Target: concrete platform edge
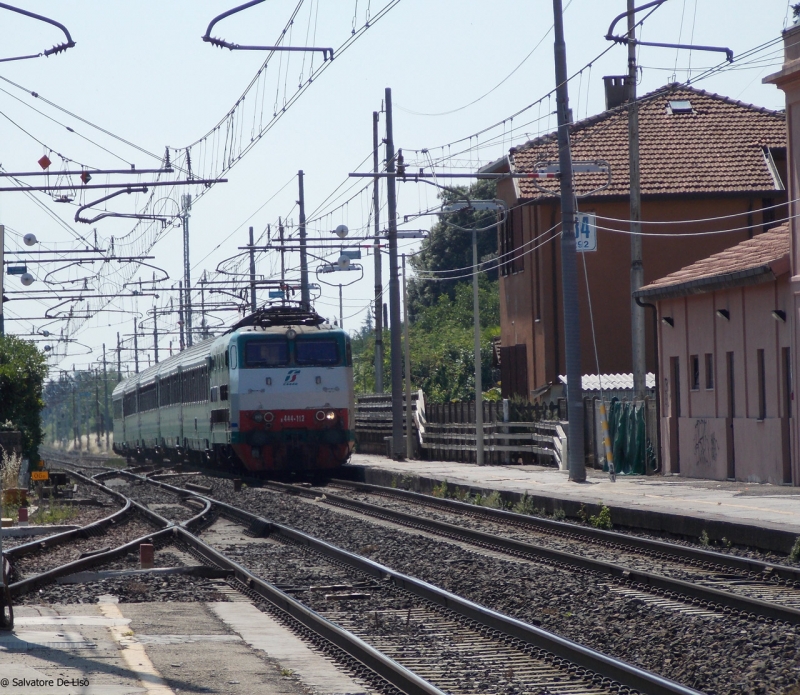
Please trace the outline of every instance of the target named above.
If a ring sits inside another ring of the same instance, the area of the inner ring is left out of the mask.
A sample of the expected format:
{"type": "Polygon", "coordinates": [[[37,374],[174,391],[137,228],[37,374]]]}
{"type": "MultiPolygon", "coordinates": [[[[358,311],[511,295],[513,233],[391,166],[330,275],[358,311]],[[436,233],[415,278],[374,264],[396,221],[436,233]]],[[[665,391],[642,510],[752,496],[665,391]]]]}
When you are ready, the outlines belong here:
{"type": "MultiPolygon", "coordinates": [[[[733,522],[722,519],[705,518],[689,514],[676,514],[610,505],[613,527],[634,530],[661,532],[698,540],[704,530],[711,541],[721,542],[724,538],[732,544],[785,554],[789,553],[798,537],[795,533],[768,523],[760,525],[733,522]]],[[[444,479],[408,473],[400,474],[394,471],[368,466],[352,465],[353,478],[362,482],[389,487],[399,487],[430,495],[435,486],[441,485],[444,479]]],[[[567,518],[579,520],[581,507],[590,515],[597,515],[602,507],[595,503],[532,494],[528,496],[534,507],[544,509],[548,515],[552,515],[558,510],[562,510],[567,518]]],[[[464,485],[447,481],[450,490],[487,496],[496,490],[504,501],[513,505],[522,498],[524,494],[513,491],[464,485]]]]}

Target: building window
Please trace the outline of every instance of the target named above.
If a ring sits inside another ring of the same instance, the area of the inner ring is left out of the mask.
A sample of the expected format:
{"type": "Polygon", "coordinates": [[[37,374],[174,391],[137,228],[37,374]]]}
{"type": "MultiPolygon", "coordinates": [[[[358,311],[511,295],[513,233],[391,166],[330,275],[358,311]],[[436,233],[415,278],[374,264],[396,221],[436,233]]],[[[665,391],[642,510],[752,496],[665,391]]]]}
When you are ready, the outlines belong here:
{"type": "Polygon", "coordinates": [[[710,390],[714,388],[714,374],[713,353],[705,353],[705,389],[710,390]]]}
{"type": "Polygon", "coordinates": [[[500,268],[503,275],[513,274],[524,270],[524,256],[521,250],[523,242],[523,227],[521,213],[518,209],[512,209],[507,212],[505,221],[500,227],[500,249],[501,259],[500,268]]]}
{"type": "Polygon", "coordinates": [[[690,355],[690,368],[691,390],[700,390],[700,374],[699,357],[696,355],[690,355]]]}
{"type": "Polygon", "coordinates": [[[760,348],[757,352],[757,364],[758,386],[758,419],[762,420],[766,419],[766,391],[765,368],[765,363],[764,350],[760,348]]]}

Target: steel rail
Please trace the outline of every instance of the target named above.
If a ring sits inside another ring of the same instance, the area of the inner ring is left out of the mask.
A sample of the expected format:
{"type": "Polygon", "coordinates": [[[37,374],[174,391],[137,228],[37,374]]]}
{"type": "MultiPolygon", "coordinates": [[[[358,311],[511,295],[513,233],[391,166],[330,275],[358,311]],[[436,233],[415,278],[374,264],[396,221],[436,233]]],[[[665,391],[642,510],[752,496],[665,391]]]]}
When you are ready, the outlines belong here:
{"type": "Polygon", "coordinates": [[[177,537],[192,548],[205,560],[224,568],[233,570],[235,577],[262,598],[290,616],[315,633],[322,636],[408,695],[445,695],[442,691],[380,652],[359,638],[329,621],[268,582],[261,579],[184,529],[176,526],[175,531],[177,537]]]}
{"type": "Polygon", "coordinates": [[[77,538],[86,538],[92,535],[103,533],[108,527],[117,523],[133,511],[134,507],[132,501],[112,490],[105,487],[104,491],[111,495],[122,499],[123,507],[108,516],[79,528],[40,538],[4,551],[3,554],[10,560],[18,559],[26,555],[39,550],[65,544],[77,538]]]}
{"type": "Polygon", "coordinates": [[[268,520],[226,503],[213,500],[224,514],[247,525],[250,533],[261,536],[275,534],[316,551],[335,560],[408,591],[421,598],[451,610],[465,618],[479,623],[489,629],[500,631],[509,636],[565,659],[582,668],[649,695],[697,695],[697,691],[632,665],[470,601],[433,585],[342,549],[297,530],[268,520]]]}
{"type": "Polygon", "coordinates": [[[9,588],[13,597],[21,596],[41,586],[52,582],[61,577],[77,573],[99,564],[113,560],[137,550],[139,545],[143,543],[154,543],[160,540],[170,538],[178,527],[171,526],[140,537],[108,551],[92,555],[51,569],[23,580],[11,584],[9,588]]]}
{"type": "MultiPolygon", "coordinates": [[[[197,554],[209,563],[232,571],[235,578],[277,608],[291,616],[301,624],[327,640],[408,695],[446,695],[443,692],[400,664],[386,656],[359,638],[332,623],[276,587],[253,574],[237,563],[208,545],[181,525],[174,525],[163,533],[171,532],[175,538],[189,546],[197,554]]],[[[124,474],[129,477],[164,488],[180,496],[201,499],[209,505],[216,506],[223,504],[212,498],[197,495],[187,490],[124,471],[108,471],[97,475],[104,476],[124,474]]],[[[78,570],[72,566],[70,573],[78,570]]]]}
{"type": "MultiPolygon", "coordinates": [[[[452,610],[466,619],[475,621],[489,629],[497,630],[537,648],[546,650],[578,666],[650,695],[698,695],[697,691],[591,649],[487,608],[423,581],[407,575],[286,526],[268,520],[255,514],[209,497],[223,514],[247,526],[250,533],[259,536],[276,534],[372,576],[377,577],[426,600],[452,610]]],[[[147,479],[150,483],[178,491],[182,489],[164,482],[147,479]]],[[[316,494],[304,488],[295,488],[303,493],[316,494]]],[[[303,611],[313,613],[302,604],[303,611]]],[[[238,570],[247,571],[233,563],[238,570]]]]}
{"type": "Polygon", "coordinates": [[[405,499],[431,506],[436,506],[465,513],[493,518],[510,524],[530,526],[551,533],[570,535],[606,543],[610,543],[705,564],[712,564],[751,574],[759,574],[779,577],[787,581],[800,582],[800,568],[777,564],[739,556],[726,554],[704,549],[677,545],[668,542],[634,536],[622,533],[589,527],[581,527],[571,523],[485,507],[449,499],[439,498],[411,491],[343,480],[333,479],[329,483],[353,488],[360,491],[405,499]]]}
{"type": "MultiPolygon", "coordinates": [[[[727,608],[756,616],[800,626],[800,610],[656,574],[637,570],[613,563],[604,562],[572,553],[556,550],[434,520],[412,515],[347,498],[325,493],[325,503],[357,510],[369,515],[379,517],[405,525],[476,544],[504,550],[513,554],[543,559],[550,562],[574,567],[608,576],[636,587],[674,593],[709,604],[727,608]]],[[[297,494],[308,495],[310,491],[297,487],[297,494]]]]}

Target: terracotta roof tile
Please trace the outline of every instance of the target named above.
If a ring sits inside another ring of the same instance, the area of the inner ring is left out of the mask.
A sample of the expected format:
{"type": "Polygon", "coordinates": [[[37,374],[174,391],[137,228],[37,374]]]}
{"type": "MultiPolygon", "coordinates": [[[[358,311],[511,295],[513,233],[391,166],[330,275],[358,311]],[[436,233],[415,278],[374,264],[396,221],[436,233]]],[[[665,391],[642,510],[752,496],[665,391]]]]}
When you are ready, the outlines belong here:
{"type": "Polygon", "coordinates": [[[698,261],[651,283],[639,290],[636,294],[641,297],[653,297],[661,299],[711,291],[724,286],[747,284],[770,279],[789,270],[788,261],[791,237],[788,224],[783,224],[720,252],[698,261]]]}
{"type": "MultiPolygon", "coordinates": [[[[772,191],[778,189],[763,148],[786,148],[786,124],[784,112],[765,109],[689,87],[673,85],[641,97],[639,111],[640,137],[641,185],[643,195],[668,194],[674,195],[772,191]],[[668,114],[667,103],[673,100],[687,100],[691,102],[693,114],[668,114]]],[[[627,109],[623,106],[575,123],[571,130],[572,160],[604,159],[612,165],[612,184],[597,196],[628,195],[629,179],[627,109]]],[[[537,162],[557,160],[556,133],[550,133],[511,150],[510,157],[515,171],[531,172],[537,162]]],[[[603,184],[607,178],[600,174],[577,174],[575,180],[577,193],[587,192],[603,184]]],[[[521,179],[519,183],[522,199],[532,199],[545,195],[529,181],[521,179]]],[[[546,180],[540,185],[558,193],[558,181],[546,180]]]]}

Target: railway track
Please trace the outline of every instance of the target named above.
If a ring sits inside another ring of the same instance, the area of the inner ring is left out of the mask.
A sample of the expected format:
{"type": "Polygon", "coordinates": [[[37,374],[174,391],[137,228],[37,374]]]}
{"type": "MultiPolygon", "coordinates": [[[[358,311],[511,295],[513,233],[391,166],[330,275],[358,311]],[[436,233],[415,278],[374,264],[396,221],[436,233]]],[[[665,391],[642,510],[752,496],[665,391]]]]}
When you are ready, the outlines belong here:
{"type": "MultiPolygon", "coordinates": [[[[202,497],[209,505],[205,526],[213,514],[238,525],[241,533],[269,540],[260,556],[249,549],[246,559],[229,557],[223,548],[213,547],[174,519],[165,531],[206,564],[233,572],[238,586],[251,595],[256,595],[305,631],[311,631],[335,650],[346,650],[348,658],[367,665],[378,680],[404,693],[604,693],[608,692],[693,693],[691,689],[532,626],[296,530],[212,498],[202,497]],[[276,547],[281,557],[299,570],[296,574],[287,573],[287,564],[273,561],[276,547]],[[320,581],[308,581],[310,569],[320,581]]],[[[101,479],[126,478],[141,483],[124,490],[136,496],[149,484],[176,497],[199,497],[194,492],[127,473],[107,471],[94,476],[101,479]]]]}
{"type": "Polygon", "coordinates": [[[371,497],[401,499],[407,510],[388,503],[379,504],[332,493],[329,489],[312,489],[269,482],[268,487],[315,499],[321,503],[498,552],[562,568],[608,577],[622,595],[634,597],[680,611],[713,615],[736,611],[755,619],[768,619],[791,625],[800,625],[800,569],[761,561],[555,521],[506,512],[400,490],[337,481],[337,486],[352,491],[367,492],[371,497]],[[614,562],[600,558],[614,554],[614,562]]]}

